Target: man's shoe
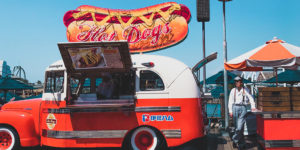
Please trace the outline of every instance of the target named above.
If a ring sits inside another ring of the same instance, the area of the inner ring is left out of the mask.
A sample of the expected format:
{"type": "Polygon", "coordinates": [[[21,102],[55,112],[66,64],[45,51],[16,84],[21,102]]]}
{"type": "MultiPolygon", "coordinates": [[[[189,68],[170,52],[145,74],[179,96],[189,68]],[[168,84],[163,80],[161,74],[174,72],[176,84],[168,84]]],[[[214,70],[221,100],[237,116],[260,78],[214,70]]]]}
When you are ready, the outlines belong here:
{"type": "Polygon", "coordinates": [[[238,148],[238,144],[233,142],[233,148],[238,148]]]}
{"type": "Polygon", "coordinates": [[[246,149],[246,145],[244,144],[237,144],[237,146],[238,150],[242,150],[246,149]]]}

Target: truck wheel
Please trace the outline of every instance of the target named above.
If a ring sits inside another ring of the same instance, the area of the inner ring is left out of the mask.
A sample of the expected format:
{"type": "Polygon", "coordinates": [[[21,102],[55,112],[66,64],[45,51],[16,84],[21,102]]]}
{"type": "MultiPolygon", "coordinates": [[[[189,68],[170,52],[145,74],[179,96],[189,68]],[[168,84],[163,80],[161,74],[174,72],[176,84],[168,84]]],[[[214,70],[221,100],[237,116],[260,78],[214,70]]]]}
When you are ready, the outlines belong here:
{"type": "Polygon", "coordinates": [[[133,131],[130,137],[130,139],[126,145],[127,145],[125,149],[136,150],[165,150],[167,149],[167,145],[165,140],[161,133],[156,130],[149,127],[140,127],[133,131]]]}
{"type": "Polygon", "coordinates": [[[19,144],[19,139],[18,135],[16,131],[8,127],[0,127],[0,150],[14,150],[19,148],[20,142],[19,144]]]}

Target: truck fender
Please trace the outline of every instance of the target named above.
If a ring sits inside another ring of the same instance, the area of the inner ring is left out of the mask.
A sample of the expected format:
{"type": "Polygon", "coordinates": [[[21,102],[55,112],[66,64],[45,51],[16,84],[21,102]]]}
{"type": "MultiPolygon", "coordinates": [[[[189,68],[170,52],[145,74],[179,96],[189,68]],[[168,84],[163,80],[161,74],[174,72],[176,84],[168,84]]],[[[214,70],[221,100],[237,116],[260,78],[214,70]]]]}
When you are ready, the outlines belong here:
{"type": "Polygon", "coordinates": [[[16,131],[18,134],[20,139],[20,143],[22,147],[36,146],[39,145],[40,141],[40,139],[38,133],[36,133],[34,122],[32,115],[32,114],[26,112],[10,111],[0,111],[0,126],[7,126],[11,127],[16,130],[16,131]]]}

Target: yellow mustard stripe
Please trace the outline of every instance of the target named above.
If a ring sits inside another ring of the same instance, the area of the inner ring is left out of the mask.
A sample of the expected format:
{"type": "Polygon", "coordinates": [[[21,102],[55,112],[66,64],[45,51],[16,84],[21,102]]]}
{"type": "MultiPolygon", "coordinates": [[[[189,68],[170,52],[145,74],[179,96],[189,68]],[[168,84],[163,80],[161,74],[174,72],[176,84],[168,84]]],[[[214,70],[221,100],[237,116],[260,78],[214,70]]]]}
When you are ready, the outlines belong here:
{"type": "Polygon", "coordinates": [[[159,9],[154,9],[149,19],[148,19],[141,13],[137,13],[136,15],[132,14],[125,14],[125,16],[131,16],[131,17],[126,23],[122,20],[121,16],[123,15],[124,17],[124,14],[118,13],[112,13],[108,14],[105,18],[100,21],[97,21],[95,15],[96,12],[94,11],[81,11],[72,15],[75,19],[77,19],[89,13],[91,13],[93,21],[94,21],[97,26],[102,26],[112,17],[117,17],[118,21],[121,23],[122,27],[126,28],[127,27],[138,17],[148,26],[153,26],[153,20],[155,13],[159,13],[162,17],[164,21],[168,21],[170,17],[170,14],[174,12],[176,10],[180,10],[181,8],[182,7],[178,4],[172,4],[170,8],[165,12],[159,9]]]}

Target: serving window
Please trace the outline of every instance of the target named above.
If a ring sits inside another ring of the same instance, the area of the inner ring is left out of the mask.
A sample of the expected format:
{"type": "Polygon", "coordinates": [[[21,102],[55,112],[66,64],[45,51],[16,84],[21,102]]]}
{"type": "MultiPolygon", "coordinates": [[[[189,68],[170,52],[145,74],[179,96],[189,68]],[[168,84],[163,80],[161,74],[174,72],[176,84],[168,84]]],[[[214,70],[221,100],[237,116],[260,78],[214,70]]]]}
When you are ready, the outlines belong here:
{"type": "Polygon", "coordinates": [[[79,75],[75,75],[70,77],[69,81],[70,85],[69,89],[70,93],[70,105],[85,105],[89,104],[100,105],[116,104],[114,105],[127,104],[134,104],[135,86],[135,74],[133,70],[129,72],[103,72],[91,75],[92,76],[79,75]]]}
{"type": "Polygon", "coordinates": [[[135,86],[135,70],[132,69],[132,64],[127,41],[119,41],[117,42],[83,42],[61,43],[58,44],[68,76],[67,99],[68,106],[87,105],[91,107],[100,106],[121,106],[134,104],[135,86]]]}

